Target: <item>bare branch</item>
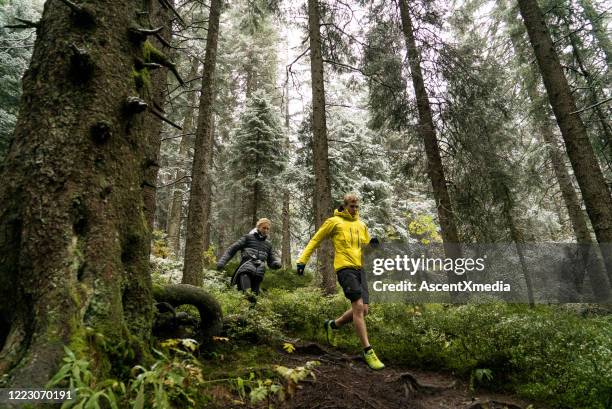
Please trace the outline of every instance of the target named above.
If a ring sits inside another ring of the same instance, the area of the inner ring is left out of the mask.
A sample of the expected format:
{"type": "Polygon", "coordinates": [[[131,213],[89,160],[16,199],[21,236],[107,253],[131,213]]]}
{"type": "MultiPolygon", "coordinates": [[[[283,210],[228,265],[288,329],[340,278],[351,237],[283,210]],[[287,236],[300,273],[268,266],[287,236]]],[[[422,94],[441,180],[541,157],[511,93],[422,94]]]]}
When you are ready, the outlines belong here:
{"type": "Polygon", "coordinates": [[[181,182],[186,179],[190,179],[191,177],[191,175],[185,175],[171,182],[157,186],[157,188],[162,188],[175,185],[176,184],[181,182]]]}
{"type": "Polygon", "coordinates": [[[36,22],[31,21],[29,20],[23,19],[16,17],[13,18],[23,24],[7,25],[3,27],[7,28],[18,29],[32,28],[37,29],[40,25],[40,21],[36,22]]]}
{"type": "Polygon", "coordinates": [[[146,68],[153,69],[158,69],[164,67],[160,64],[154,63],[142,63],[142,66],[146,68]]]}
{"type": "Polygon", "coordinates": [[[165,47],[172,48],[172,45],[159,33],[154,33],[155,36],[161,44],[165,46],[165,47]]]}
{"type": "Polygon", "coordinates": [[[611,101],[612,101],[612,97],[611,97],[601,101],[600,101],[592,105],[586,107],[582,109],[575,111],[569,113],[571,114],[577,114],[596,107],[607,103],[611,101]]]}
{"type": "Polygon", "coordinates": [[[180,84],[181,86],[185,86],[185,82],[184,81],[180,75],[177,69],[176,64],[172,63],[173,62],[168,62],[167,66],[174,75],[180,84]]]}
{"type": "Polygon", "coordinates": [[[310,48],[311,47],[308,47],[289,64],[288,63],[287,68],[290,72],[292,66],[307,53],[309,52],[310,48]]]}
{"type": "Polygon", "coordinates": [[[149,111],[163,121],[176,128],[180,130],[184,129],[183,128],[166,117],[162,112],[158,111],[155,107],[151,106],[149,106],[149,111]]]}
{"type": "Polygon", "coordinates": [[[89,6],[79,5],[70,0],[61,0],[65,5],[69,7],[76,17],[77,15],[79,19],[74,19],[75,23],[81,26],[90,27],[94,25],[95,21],[95,16],[89,6]]]}
{"type": "Polygon", "coordinates": [[[141,27],[137,26],[133,26],[128,29],[132,32],[139,34],[143,36],[153,35],[162,31],[164,27],[162,26],[156,28],[148,29],[141,27]]]}
{"type": "Polygon", "coordinates": [[[183,26],[187,25],[183,18],[168,0],[159,0],[160,4],[166,8],[171,10],[183,26]]]}

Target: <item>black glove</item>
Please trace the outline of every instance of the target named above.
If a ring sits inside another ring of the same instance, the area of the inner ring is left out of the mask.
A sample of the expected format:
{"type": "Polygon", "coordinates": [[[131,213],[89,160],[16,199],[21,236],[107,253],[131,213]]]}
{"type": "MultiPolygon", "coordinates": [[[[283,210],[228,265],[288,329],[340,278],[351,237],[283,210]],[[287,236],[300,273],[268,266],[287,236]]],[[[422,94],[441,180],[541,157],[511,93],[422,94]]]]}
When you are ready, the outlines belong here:
{"type": "Polygon", "coordinates": [[[297,274],[301,276],[305,275],[304,274],[305,268],[305,264],[299,263],[297,265],[297,274]]]}
{"type": "Polygon", "coordinates": [[[369,243],[374,249],[380,245],[380,242],[378,238],[376,237],[372,237],[369,243]]]}

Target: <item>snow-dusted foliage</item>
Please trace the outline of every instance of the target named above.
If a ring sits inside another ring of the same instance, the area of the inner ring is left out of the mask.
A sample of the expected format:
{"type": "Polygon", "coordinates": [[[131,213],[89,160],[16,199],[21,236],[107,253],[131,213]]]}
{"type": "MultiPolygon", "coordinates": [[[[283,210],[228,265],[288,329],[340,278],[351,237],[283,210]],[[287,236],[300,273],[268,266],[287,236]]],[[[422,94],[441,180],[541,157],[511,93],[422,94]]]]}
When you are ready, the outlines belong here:
{"type": "Polygon", "coordinates": [[[18,29],[4,27],[8,25],[17,25],[21,23],[16,18],[32,21],[36,21],[39,17],[42,9],[42,0],[15,0],[6,2],[0,2],[0,163],[4,157],[15,126],[21,92],[21,79],[29,63],[36,34],[34,28],[18,29]]]}

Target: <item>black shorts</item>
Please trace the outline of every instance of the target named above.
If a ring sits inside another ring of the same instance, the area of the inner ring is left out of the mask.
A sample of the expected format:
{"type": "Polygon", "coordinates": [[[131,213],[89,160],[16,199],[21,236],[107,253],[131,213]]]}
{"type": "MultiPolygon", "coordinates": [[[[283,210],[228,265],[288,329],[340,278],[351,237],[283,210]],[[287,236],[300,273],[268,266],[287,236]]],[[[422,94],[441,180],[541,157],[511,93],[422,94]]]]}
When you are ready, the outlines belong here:
{"type": "Polygon", "coordinates": [[[351,302],[357,301],[358,299],[362,298],[364,304],[369,304],[369,298],[368,288],[365,273],[362,269],[348,268],[337,270],[337,277],[345,295],[351,302]]]}

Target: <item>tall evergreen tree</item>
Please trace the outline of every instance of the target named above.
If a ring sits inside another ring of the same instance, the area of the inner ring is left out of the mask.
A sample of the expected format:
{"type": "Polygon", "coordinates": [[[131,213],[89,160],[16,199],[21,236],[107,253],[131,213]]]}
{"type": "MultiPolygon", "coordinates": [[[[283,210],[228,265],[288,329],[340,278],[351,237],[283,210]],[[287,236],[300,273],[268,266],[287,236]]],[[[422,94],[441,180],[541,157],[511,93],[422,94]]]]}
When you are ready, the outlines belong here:
{"type": "Polygon", "coordinates": [[[569,158],[580,188],[595,233],[603,254],[609,278],[612,278],[612,230],[612,198],[595,156],[583,123],[580,117],[572,94],[564,74],[541,10],[535,0],[519,0],[519,9],[525,24],[547,92],[548,97],[564,140],[569,158]]]}
{"type": "Polygon", "coordinates": [[[216,87],[215,82],[219,24],[222,5],[221,0],[212,0],[209,14],[206,46],[198,118],[198,123],[195,138],[194,160],[191,173],[192,177],[187,224],[187,230],[185,248],[185,258],[182,282],[186,284],[202,285],[203,254],[206,245],[204,232],[205,226],[209,222],[207,213],[209,209],[210,193],[210,163],[212,158],[213,140],[213,106],[216,87]]]}
{"type": "MultiPolygon", "coordinates": [[[[187,100],[187,105],[182,124],[182,135],[180,139],[179,148],[178,168],[175,172],[174,177],[174,184],[167,225],[167,232],[169,245],[176,257],[180,255],[181,220],[183,212],[183,199],[188,190],[189,183],[186,180],[188,176],[186,170],[183,166],[187,159],[189,151],[193,144],[193,139],[192,135],[194,124],[194,118],[196,111],[196,103],[197,97],[195,89],[190,91],[187,100]]],[[[200,64],[198,58],[192,58],[190,72],[187,80],[193,80],[197,77],[198,69],[200,64]]]]}
{"type": "MultiPolygon", "coordinates": [[[[593,260],[587,269],[591,278],[593,291],[599,299],[607,299],[610,294],[610,289],[607,283],[606,271],[601,258],[596,255],[598,247],[592,238],[588,225],[587,215],[582,209],[579,198],[572,182],[572,178],[567,169],[564,158],[564,152],[559,147],[549,117],[549,106],[538,90],[538,74],[536,69],[529,63],[530,55],[523,45],[522,37],[526,35],[524,26],[516,24],[516,9],[504,10],[514,51],[519,67],[524,90],[532,107],[531,112],[535,128],[546,145],[549,159],[563,199],[577,243],[585,246],[581,248],[586,252],[583,257],[585,261],[593,260]]],[[[575,281],[581,285],[583,279],[579,278],[575,281]]]]}
{"type": "MultiPolygon", "coordinates": [[[[402,27],[404,33],[411,75],[416,98],[419,117],[419,131],[423,140],[428,164],[427,170],[434,192],[444,246],[447,257],[455,258],[462,256],[458,246],[459,240],[454,213],[448,190],[447,183],[441,158],[428,94],[425,84],[421,66],[421,55],[417,47],[411,15],[406,0],[398,0],[402,27]]],[[[448,280],[454,280],[457,276],[451,272],[448,280]]]]}
{"type": "Polygon", "coordinates": [[[250,226],[254,226],[259,218],[268,216],[269,212],[282,197],[276,188],[278,182],[274,179],[284,170],[287,159],[287,153],[285,149],[285,136],[281,126],[279,115],[263,90],[254,91],[247,103],[245,112],[241,115],[240,124],[230,150],[231,156],[231,166],[235,183],[239,186],[243,200],[249,203],[245,206],[249,211],[250,226]],[[266,214],[261,212],[267,208],[266,214]]]}
{"type": "MultiPolygon", "coordinates": [[[[313,201],[315,229],[319,228],[327,218],[332,215],[332,205],[327,133],[323,60],[321,49],[322,43],[320,29],[321,25],[319,0],[308,0],[308,30],[310,49],[310,62],[312,97],[312,127],[313,135],[312,152],[314,172],[314,190],[313,201]]],[[[318,262],[322,280],[322,287],[327,294],[334,294],[336,287],[336,277],[333,270],[331,244],[326,240],[318,251],[318,262]]]]}

